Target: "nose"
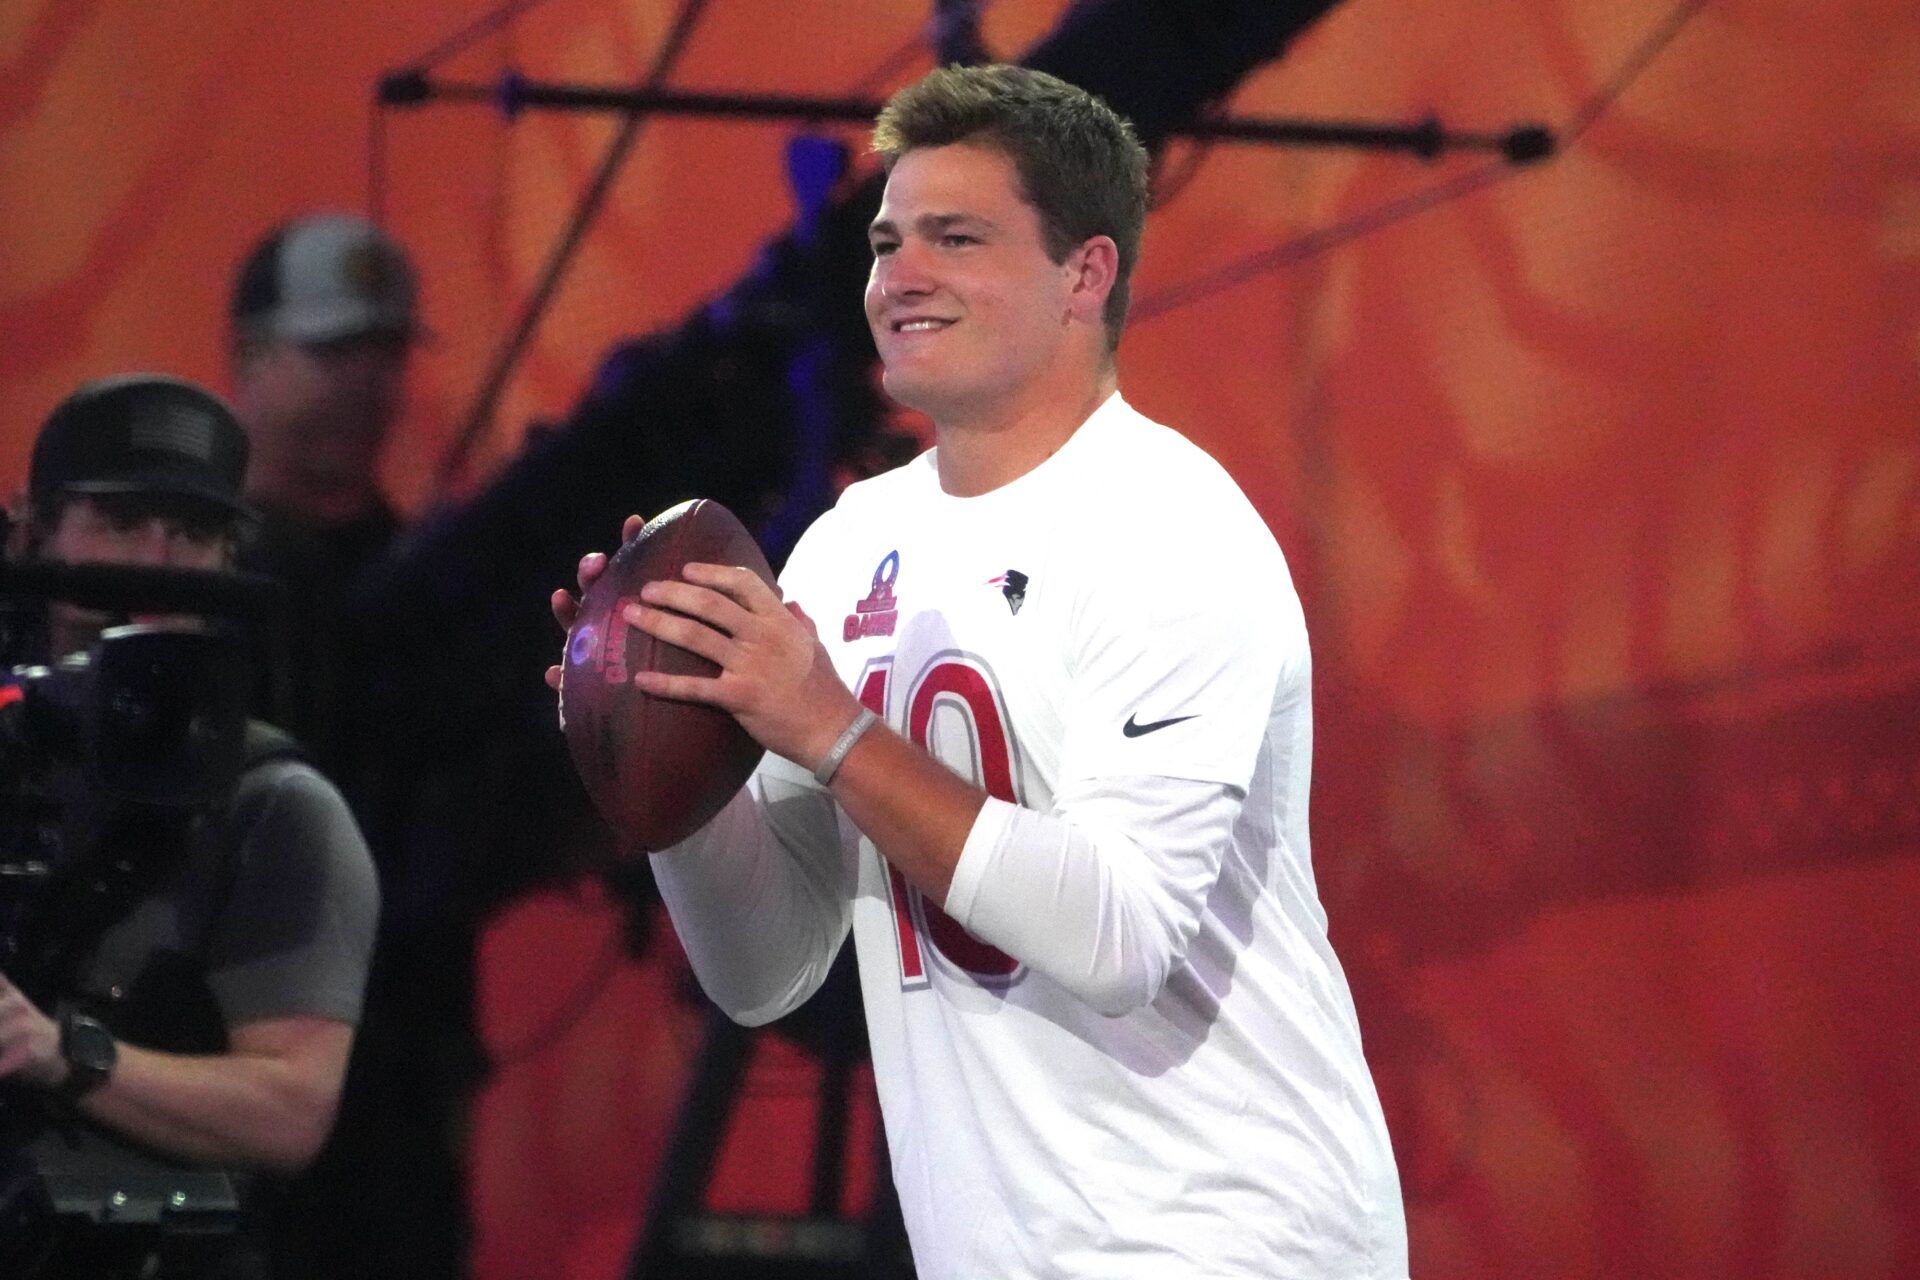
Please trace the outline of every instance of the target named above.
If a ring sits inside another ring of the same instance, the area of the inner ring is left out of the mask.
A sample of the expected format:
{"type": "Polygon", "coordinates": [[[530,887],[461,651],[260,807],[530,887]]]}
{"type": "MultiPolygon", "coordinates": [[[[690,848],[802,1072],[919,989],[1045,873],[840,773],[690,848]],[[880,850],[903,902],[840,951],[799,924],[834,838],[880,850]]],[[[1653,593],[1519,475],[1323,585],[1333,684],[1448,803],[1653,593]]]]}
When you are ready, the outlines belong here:
{"type": "Polygon", "coordinates": [[[923,255],[909,243],[903,243],[884,256],[875,259],[874,282],[882,297],[891,302],[923,296],[932,291],[934,285],[923,255]]]}
{"type": "Polygon", "coordinates": [[[168,527],[163,521],[147,519],[127,532],[124,543],[128,559],[137,564],[146,565],[165,565],[170,539],[168,527]]]}
{"type": "Polygon", "coordinates": [[[134,564],[159,567],[193,567],[195,541],[173,521],[155,518],[142,522],[128,537],[129,558],[134,564]]]}

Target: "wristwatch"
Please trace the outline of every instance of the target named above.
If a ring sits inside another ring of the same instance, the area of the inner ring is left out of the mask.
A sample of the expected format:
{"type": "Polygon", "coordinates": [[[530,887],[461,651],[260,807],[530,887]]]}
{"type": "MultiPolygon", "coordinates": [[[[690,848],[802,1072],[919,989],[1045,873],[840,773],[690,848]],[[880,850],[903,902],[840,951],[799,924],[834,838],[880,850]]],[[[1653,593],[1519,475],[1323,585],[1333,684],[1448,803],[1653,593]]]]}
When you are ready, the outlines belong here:
{"type": "Polygon", "coordinates": [[[68,1067],[68,1076],[61,1090],[68,1098],[77,1098],[106,1083],[117,1063],[117,1043],[108,1028],[95,1019],[68,1009],[60,1019],[60,1051],[68,1067]]]}

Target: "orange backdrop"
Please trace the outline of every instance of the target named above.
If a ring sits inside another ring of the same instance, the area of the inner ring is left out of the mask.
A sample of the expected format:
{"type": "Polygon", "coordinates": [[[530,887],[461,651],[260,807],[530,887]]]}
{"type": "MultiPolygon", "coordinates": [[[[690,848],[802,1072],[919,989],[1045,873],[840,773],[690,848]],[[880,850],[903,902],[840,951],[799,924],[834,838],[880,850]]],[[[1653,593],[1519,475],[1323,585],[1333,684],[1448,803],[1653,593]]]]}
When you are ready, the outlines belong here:
{"type": "MultiPolygon", "coordinates": [[[[1170,156],[1174,190],[1151,224],[1122,375],[1135,402],[1213,449],[1251,492],[1286,547],[1307,604],[1318,666],[1317,863],[1402,1156],[1417,1277],[1887,1277],[1920,1275],[1920,949],[1909,904],[1920,896],[1920,11],[1907,0],[1487,0],[1471,7],[1351,0],[1235,95],[1236,112],[1500,126],[1535,119],[1571,136],[1562,154],[1531,169],[1476,175],[1478,162],[1228,146],[1170,156]],[[1299,236],[1396,208],[1407,214],[1313,252],[1288,248],[1299,236]]],[[[224,384],[222,314],[232,265],[263,228],[300,210],[365,204],[370,84],[478,14],[468,3],[318,6],[259,0],[150,5],[18,0],[0,10],[0,481],[16,488],[38,421],[81,378],[144,366],[224,384]]],[[[494,1075],[472,1138],[480,1275],[612,1277],[630,1240],[696,1031],[661,965],[621,967],[573,1034],[494,1075]]],[[[387,477],[400,503],[417,508],[483,368],[613,125],[533,115],[510,127],[480,108],[436,107],[386,121],[387,221],[420,258],[435,330],[387,477]]],[[[662,120],[651,123],[464,483],[509,458],[529,421],[562,416],[611,339],[671,324],[736,277],[788,215],[779,126],[662,120]]],[[[925,6],[866,0],[714,0],[674,79],[680,87],[840,94],[883,91],[926,63],[889,61],[915,38],[925,6]]],[[[525,901],[496,921],[483,947],[483,1025],[497,1048],[535,1031],[597,957],[614,913],[586,886],[525,901]]],[[[672,17],[665,0],[554,0],[442,68],[478,80],[512,64],[538,76],[618,83],[641,74],[672,17]]],[[[985,10],[988,45],[1014,55],[1052,25],[1059,2],[1000,0],[985,10]]]]}

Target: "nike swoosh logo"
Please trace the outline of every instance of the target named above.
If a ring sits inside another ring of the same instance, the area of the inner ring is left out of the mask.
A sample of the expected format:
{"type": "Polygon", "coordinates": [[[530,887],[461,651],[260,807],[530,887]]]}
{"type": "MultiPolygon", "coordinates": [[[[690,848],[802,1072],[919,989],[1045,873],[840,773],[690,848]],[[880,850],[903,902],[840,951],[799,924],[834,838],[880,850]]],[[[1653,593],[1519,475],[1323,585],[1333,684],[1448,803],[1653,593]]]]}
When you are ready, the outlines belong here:
{"type": "Polygon", "coordinates": [[[1196,717],[1192,715],[1186,715],[1143,724],[1136,723],[1135,717],[1131,715],[1123,728],[1123,734],[1129,738],[1135,738],[1196,717]]]}

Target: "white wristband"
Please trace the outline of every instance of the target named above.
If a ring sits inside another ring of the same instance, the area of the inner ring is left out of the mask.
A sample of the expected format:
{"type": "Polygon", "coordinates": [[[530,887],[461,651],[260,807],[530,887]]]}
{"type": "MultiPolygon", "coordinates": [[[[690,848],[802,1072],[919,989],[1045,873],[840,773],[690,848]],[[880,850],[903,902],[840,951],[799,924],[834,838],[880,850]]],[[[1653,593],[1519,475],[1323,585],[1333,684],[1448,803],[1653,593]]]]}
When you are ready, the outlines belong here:
{"type": "Polygon", "coordinates": [[[813,771],[815,779],[823,786],[829,785],[847,755],[855,744],[878,720],[878,716],[870,709],[863,707],[859,715],[840,736],[813,771]]]}

